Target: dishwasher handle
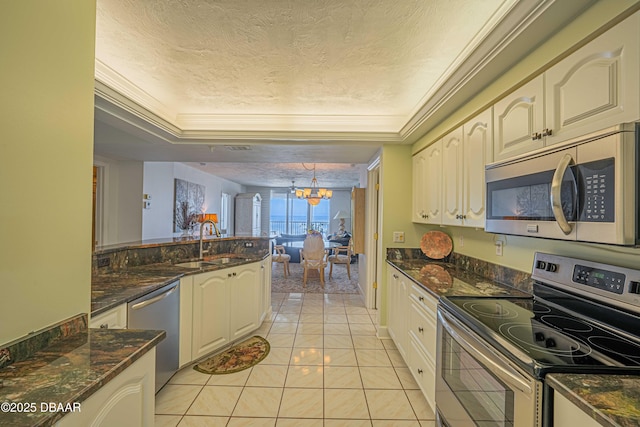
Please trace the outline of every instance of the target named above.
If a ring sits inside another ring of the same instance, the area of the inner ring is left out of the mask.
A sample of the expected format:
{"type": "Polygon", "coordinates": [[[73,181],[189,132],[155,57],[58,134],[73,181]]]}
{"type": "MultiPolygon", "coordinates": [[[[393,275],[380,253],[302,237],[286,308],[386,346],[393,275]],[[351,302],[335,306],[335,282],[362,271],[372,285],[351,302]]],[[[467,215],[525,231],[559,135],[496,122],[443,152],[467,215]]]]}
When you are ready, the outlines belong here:
{"type": "Polygon", "coordinates": [[[179,284],[177,284],[167,291],[150,299],[134,304],[129,308],[133,310],[138,310],[164,299],[169,296],[177,290],[179,284]]]}

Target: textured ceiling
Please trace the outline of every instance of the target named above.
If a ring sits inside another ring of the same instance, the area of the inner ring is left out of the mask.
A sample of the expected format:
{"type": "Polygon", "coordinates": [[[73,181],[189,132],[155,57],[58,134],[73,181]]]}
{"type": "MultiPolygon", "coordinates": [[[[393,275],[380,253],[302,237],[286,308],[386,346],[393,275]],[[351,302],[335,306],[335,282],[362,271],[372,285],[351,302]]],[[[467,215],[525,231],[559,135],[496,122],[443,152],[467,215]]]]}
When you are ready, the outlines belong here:
{"type": "Polygon", "coordinates": [[[341,115],[398,118],[396,130],[419,108],[423,99],[463,51],[468,48],[504,0],[350,0],[311,1],[307,0],[98,0],[96,58],[144,92],[152,95],[175,119],[182,115],[261,115],[332,116],[341,115]]]}
{"type": "Polygon", "coordinates": [[[96,45],[96,122],[94,151],[98,156],[145,161],[175,161],[189,163],[227,179],[249,185],[282,186],[299,176],[300,163],[318,163],[318,170],[331,170],[331,164],[342,164],[346,169],[332,174],[337,186],[350,187],[354,178],[352,164],[365,165],[384,144],[412,143],[545,39],[594,0],[131,0],[97,0],[96,45]],[[232,150],[236,145],[247,145],[248,150],[232,150]]]}

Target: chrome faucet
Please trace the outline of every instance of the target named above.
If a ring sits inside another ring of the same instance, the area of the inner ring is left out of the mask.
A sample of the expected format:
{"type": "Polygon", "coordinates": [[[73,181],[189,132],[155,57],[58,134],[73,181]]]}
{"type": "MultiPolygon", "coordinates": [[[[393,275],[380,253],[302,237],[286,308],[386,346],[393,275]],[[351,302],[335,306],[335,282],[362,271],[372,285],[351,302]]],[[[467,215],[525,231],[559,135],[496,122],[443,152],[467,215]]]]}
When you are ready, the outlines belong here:
{"type": "Polygon", "coordinates": [[[216,233],[216,237],[220,237],[221,235],[219,230],[214,222],[210,220],[206,220],[201,223],[200,227],[199,250],[199,259],[202,260],[203,258],[203,238],[204,228],[205,224],[209,223],[214,228],[216,233]]]}

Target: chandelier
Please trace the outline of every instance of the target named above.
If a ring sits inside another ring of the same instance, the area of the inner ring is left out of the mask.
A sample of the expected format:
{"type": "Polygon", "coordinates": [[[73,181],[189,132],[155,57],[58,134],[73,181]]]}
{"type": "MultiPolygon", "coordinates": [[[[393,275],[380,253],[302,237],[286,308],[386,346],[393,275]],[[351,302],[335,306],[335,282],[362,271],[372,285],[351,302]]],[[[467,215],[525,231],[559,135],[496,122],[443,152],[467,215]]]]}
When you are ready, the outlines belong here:
{"type": "MultiPolygon", "coordinates": [[[[332,196],[332,190],[328,190],[325,188],[319,188],[317,180],[315,174],[315,163],[313,169],[313,177],[310,188],[298,189],[295,190],[296,197],[300,199],[306,199],[310,205],[315,206],[319,204],[322,199],[330,199],[332,196]]],[[[308,170],[308,169],[303,163],[303,167],[308,170]]]]}

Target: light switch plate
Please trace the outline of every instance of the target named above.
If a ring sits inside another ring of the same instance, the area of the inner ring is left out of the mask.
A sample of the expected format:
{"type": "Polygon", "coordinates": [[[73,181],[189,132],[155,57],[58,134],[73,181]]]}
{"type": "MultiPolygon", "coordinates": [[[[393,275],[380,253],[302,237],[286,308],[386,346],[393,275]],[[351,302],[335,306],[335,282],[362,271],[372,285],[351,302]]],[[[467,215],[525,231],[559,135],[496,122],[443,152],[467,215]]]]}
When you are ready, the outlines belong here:
{"type": "Polygon", "coordinates": [[[405,237],[404,232],[400,231],[394,231],[393,234],[393,242],[396,243],[404,243],[405,239],[405,237]]]}

